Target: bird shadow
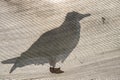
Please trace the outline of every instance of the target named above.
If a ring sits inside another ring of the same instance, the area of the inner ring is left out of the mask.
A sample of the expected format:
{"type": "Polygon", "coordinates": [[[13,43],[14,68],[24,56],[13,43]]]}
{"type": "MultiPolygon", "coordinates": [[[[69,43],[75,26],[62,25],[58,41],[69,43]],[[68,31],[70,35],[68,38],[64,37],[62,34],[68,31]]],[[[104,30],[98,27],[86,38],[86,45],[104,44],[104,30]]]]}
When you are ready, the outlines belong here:
{"type": "Polygon", "coordinates": [[[34,42],[28,50],[22,53],[20,57],[15,57],[17,58],[8,59],[1,62],[4,64],[14,64],[14,66],[12,68],[11,72],[17,67],[21,67],[32,64],[38,65],[40,64],[45,65],[43,64],[48,63],[53,66],[59,61],[65,62],[64,61],[76,46],[79,40],[80,32],[80,25],[79,21],[83,19],[85,17],[90,16],[90,14],[81,14],[77,12],[74,11],[72,12],[67,13],[67,14],[63,23],[60,27],[53,29],[45,33],[41,36],[40,37],[39,39],[34,42]],[[76,37],[77,34],[77,38],[76,37]],[[76,39],[74,39],[75,37],[76,39]]]}

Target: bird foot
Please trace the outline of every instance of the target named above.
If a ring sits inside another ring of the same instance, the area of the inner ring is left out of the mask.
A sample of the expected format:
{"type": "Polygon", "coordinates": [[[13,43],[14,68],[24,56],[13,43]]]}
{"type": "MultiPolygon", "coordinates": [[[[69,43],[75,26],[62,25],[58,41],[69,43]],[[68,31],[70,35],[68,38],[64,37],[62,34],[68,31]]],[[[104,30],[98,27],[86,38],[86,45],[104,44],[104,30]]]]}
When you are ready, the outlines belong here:
{"type": "Polygon", "coordinates": [[[50,67],[50,72],[52,73],[61,74],[59,73],[63,73],[65,72],[59,69],[61,68],[56,68],[50,67]]]}

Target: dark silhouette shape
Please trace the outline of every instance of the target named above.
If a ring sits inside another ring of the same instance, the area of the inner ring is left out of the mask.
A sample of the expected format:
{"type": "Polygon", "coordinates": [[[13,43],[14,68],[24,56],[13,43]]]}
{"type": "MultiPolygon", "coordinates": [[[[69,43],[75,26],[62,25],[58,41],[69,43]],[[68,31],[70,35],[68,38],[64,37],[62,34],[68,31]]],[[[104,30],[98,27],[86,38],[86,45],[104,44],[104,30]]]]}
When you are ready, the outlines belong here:
{"type": "Polygon", "coordinates": [[[105,20],[106,20],[103,16],[102,19],[103,24],[105,24],[105,20]]]}
{"type": "Polygon", "coordinates": [[[67,13],[65,20],[61,26],[45,33],[33,44],[32,45],[28,50],[21,54],[21,56],[16,58],[10,59],[9,59],[1,62],[4,64],[10,64],[14,63],[13,67],[11,68],[10,73],[14,71],[17,67],[22,67],[26,65],[35,64],[40,64],[49,63],[51,67],[50,68],[50,72],[53,73],[61,73],[65,72],[59,69],[61,68],[55,68],[56,63],[59,61],[63,62],[76,46],[78,43],[80,36],[80,25],[79,21],[85,17],[90,16],[90,14],[81,14],[74,11],[72,12],[67,13]]]}
{"type": "Polygon", "coordinates": [[[58,68],[50,67],[50,72],[53,73],[63,73],[65,72],[59,69],[61,68],[58,68]]]}

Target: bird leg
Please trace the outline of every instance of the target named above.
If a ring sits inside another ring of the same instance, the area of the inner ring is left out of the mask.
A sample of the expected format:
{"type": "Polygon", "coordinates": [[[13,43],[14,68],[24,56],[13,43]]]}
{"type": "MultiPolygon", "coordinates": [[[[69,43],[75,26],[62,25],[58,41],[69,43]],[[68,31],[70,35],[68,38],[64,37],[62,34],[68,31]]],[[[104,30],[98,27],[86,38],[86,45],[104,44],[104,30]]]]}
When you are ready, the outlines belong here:
{"type": "Polygon", "coordinates": [[[52,73],[61,74],[59,73],[64,73],[64,71],[63,71],[59,68],[50,67],[50,72],[52,73]]]}
{"type": "Polygon", "coordinates": [[[49,63],[51,67],[49,69],[51,73],[56,73],[57,74],[64,73],[64,71],[63,71],[59,68],[55,68],[56,64],[56,60],[54,58],[52,61],[52,58],[49,62],[49,63]]]}

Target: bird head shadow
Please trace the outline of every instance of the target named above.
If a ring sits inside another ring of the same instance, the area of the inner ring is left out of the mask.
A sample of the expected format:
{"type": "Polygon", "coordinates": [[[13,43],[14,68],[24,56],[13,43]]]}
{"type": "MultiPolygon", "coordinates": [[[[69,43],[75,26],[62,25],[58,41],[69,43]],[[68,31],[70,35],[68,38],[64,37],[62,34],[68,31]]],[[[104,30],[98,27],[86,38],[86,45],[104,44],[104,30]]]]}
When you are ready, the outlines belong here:
{"type": "Polygon", "coordinates": [[[67,21],[75,20],[79,21],[86,17],[90,16],[92,14],[87,13],[89,14],[82,14],[74,11],[72,12],[67,13],[66,18],[67,21]]]}

